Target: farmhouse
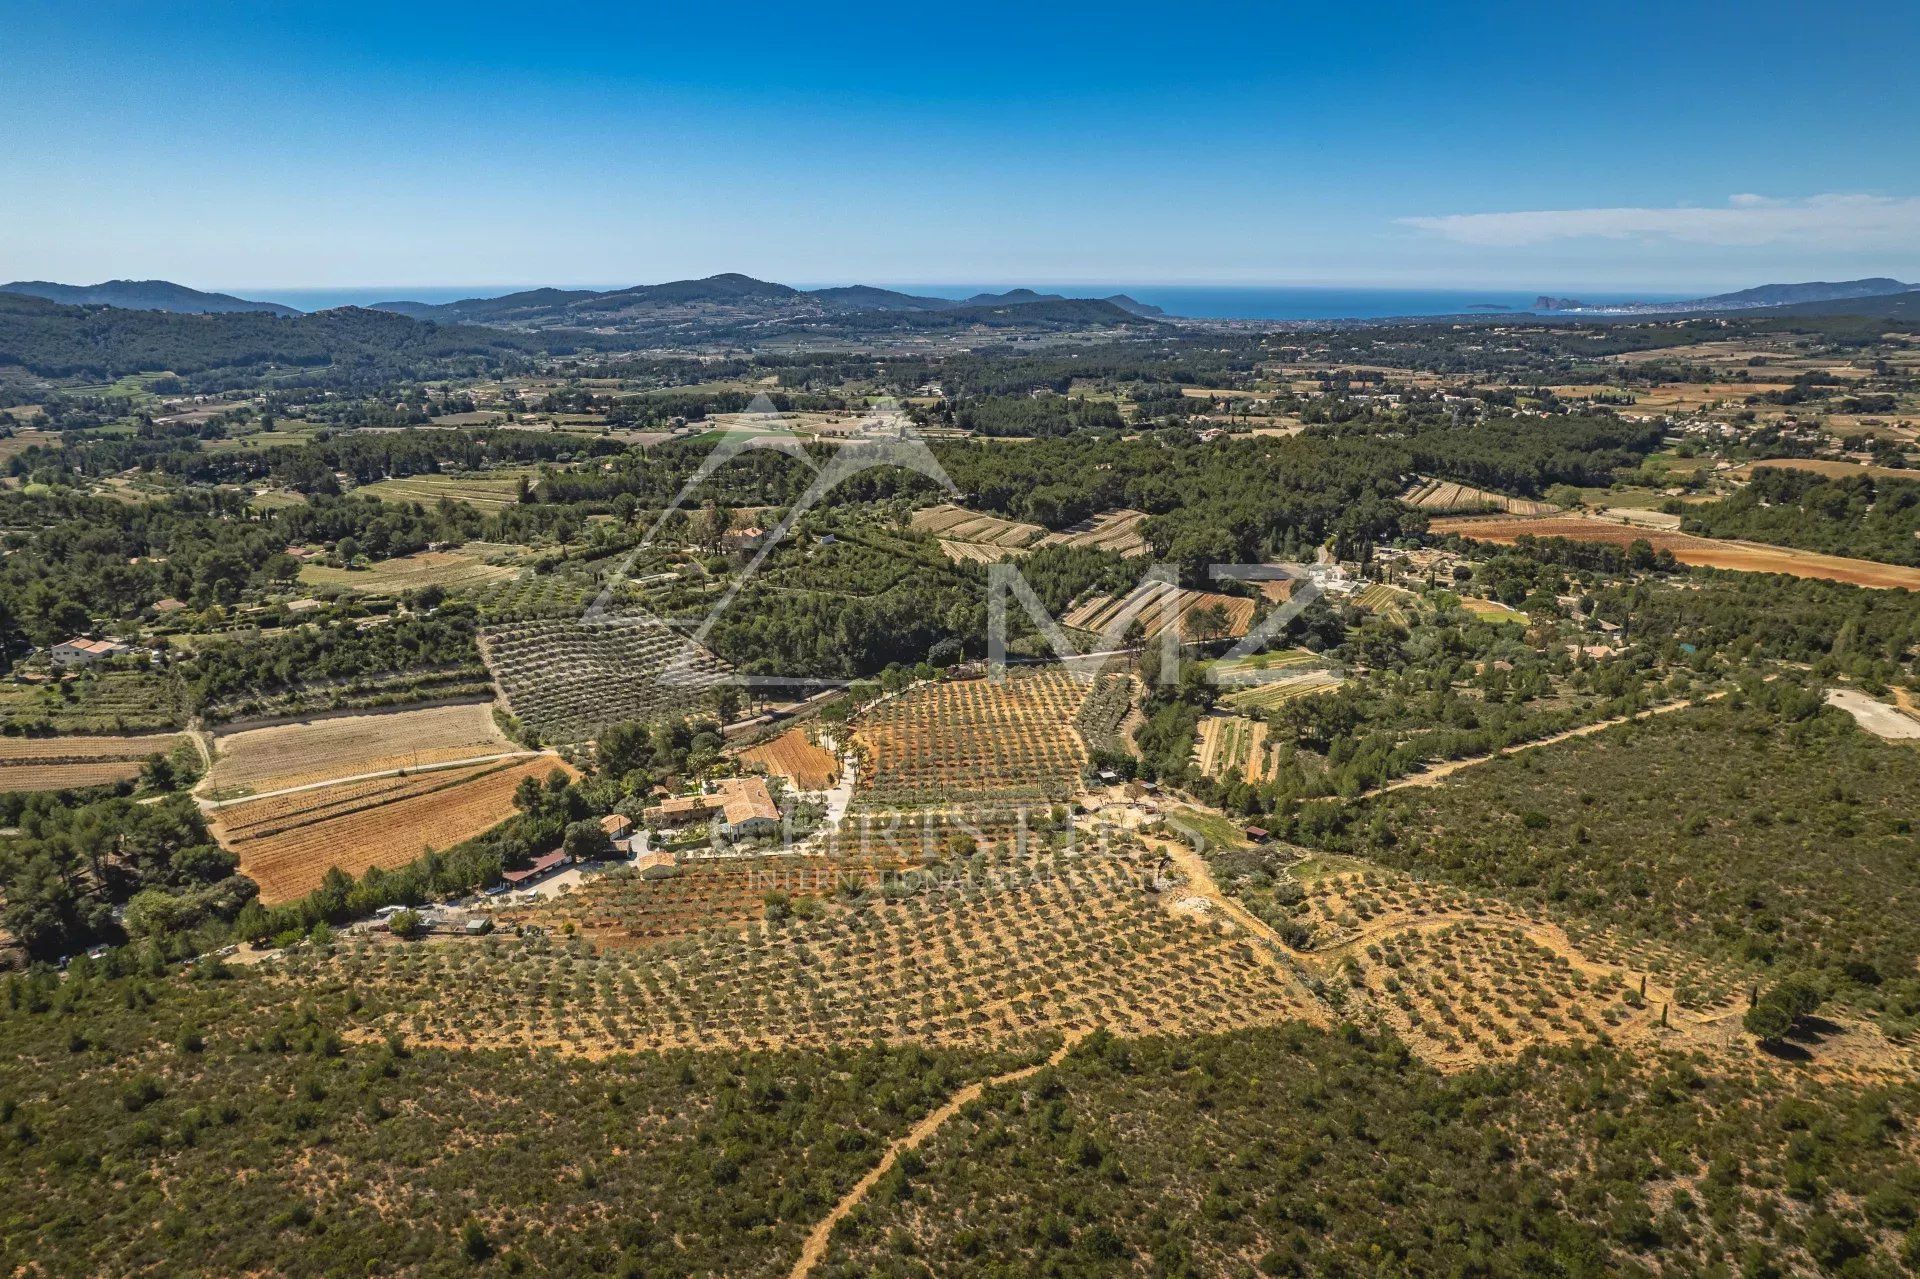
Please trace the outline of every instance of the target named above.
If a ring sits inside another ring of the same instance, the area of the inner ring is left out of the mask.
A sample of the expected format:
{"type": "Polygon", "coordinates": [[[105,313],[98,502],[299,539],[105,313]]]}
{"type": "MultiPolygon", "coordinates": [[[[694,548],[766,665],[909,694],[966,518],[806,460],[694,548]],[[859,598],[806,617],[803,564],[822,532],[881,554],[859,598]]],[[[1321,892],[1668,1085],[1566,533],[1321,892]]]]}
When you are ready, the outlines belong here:
{"type": "Polygon", "coordinates": [[[616,852],[625,855],[631,851],[631,838],[633,834],[633,822],[627,817],[617,813],[608,815],[600,819],[600,826],[616,852]]]}
{"type": "Polygon", "coordinates": [[[130,646],[113,640],[102,640],[76,637],[55,645],[51,648],[51,659],[54,666],[61,668],[84,665],[125,654],[131,651],[130,646]]]}
{"type": "Polygon", "coordinates": [[[731,838],[767,832],[778,828],[780,815],[764,780],[758,777],[724,779],[718,784],[722,818],[722,832],[731,838]]]}
{"type": "Polygon", "coordinates": [[[643,810],[643,820],[650,826],[657,828],[672,828],[707,819],[716,811],[717,805],[712,797],[702,794],[694,795],[674,796],[643,810]]]}
{"type": "Polygon", "coordinates": [[[672,797],[643,811],[643,821],[657,828],[670,828],[718,817],[720,834],[731,839],[772,831],[779,826],[780,815],[764,780],[757,777],[721,779],[712,790],[702,794],[672,797]]]}

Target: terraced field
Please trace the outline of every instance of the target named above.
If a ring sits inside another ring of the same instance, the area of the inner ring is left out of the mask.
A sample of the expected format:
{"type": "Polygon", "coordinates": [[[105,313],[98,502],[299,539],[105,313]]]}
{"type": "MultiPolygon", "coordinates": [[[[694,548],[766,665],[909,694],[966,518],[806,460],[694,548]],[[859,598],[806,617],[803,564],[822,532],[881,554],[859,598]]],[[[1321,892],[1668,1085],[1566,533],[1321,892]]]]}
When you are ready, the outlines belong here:
{"type": "Polygon", "coordinates": [[[1176,626],[1183,642],[1206,638],[1239,638],[1250,630],[1258,602],[1254,599],[1180,588],[1163,582],[1148,581],[1123,597],[1095,596],[1072,609],[1062,620],[1064,626],[1103,635],[1123,633],[1132,622],[1139,621],[1148,640],[1157,639],[1169,624],[1176,626]],[[1217,610],[1218,626],[1203,631],[1198,618],[1203,610],[1217,610]]]}
{"type": "Polygon", "coordinates": [[[1330,671],[1315,669],[1300,674],[1271,679],[1236,690],[1223,699],[1227,704],[1239,710],[1268,711],[1298,698],[1335,690],[1344,683],[1342,677],[1330,671]]]}
{"type": "Polygon", "coordinates": [[[1087,751],[1074,726],[1091,686],[1058,666],[1037,672],[1011,674],[1003,681],[981,679],[924,684],[863,710],[854,725],[862,803],[884,807],[902,807],[994,798],[1062,799],[1078,789],[1087,751]]]}
{"type": "Polygon", "coordinates": [[[971,543],[1013,552],[1029,549],[1048,533],[1043,527],[976,512],[951,504],[939,504],[915,511],[909,522],[913,529],[934,534],[944,543],[971,543]]]}
{"type": "Polygon", "coordinates": [[[1420,509],[1435,512],[1490,512],[1524,516],[1552,514],[1562,509],[1547,502],[1509,496],[1449,481],[1419,477],[1399,499],[1420,509]]]}
{"type": "Polygon", "coordinates": [[[174,690],[164,676],[146,671],[102,671],[84,673],[73,679],[44,685],[0,680],[0,727],[37,733],[142,734],[184,726],[186,717],[174,690]]]}
{"type": "Polygon", "coordinates": [[[1150,554],[1151,547],[1139,531],[1148,517],[1144,512],[1122,509],[1096,515],[1043,538],[1039,544],[1043,546],[1057,545],[1113,552],[1129,558],[1150,554]]]}
{"type": "Polygon", "coordinates": [[[812,921],[755,924],[738,935],[712,933],[684,942],[669,955],[618,950],[582,955],[494,942],[480,947],[367,948],[336,959],[289,959],[283,977],[291,997],[308,979],[349,980],[381,1013],[367,1029],[370,1036],[396,1031],[413,1043],[460,1047],[537,1048],[578,1056],[679,1047],[709,1050],[835,1046],[873,1040],[1014,1046],[1103,1027],[1136,1034],[1177,1033],[1325,1018],[1308,993],[1286,968],[1241,933],[1194,914],[1176,912],[1146,887],[1152,859],[1138,850],[1008,858],[970,881],[839,907],[812,921]]]}
{"type": "Polygon", "coordinates": [[[177,734],[137,736],[105,736],[75,735],[44,737],[0,737],[0,794],[90,787],[137,779],[143,763],[154,754],[166,755],[186,740],[177,734]]]}
{"type": "Polygon", "coordinates": [[[1269,727],[1267,723],[1236,716],[1212,715],[1200,721],[1194,756],[1195,766],[1208,777],[1218,780],[1237,779],[1258,783],[1266,778],[1269,760],[1268,743],[1269,727]]]}
{"type": "Polygon", "coordinates": [[[725,682],[729,669],[723,661],[649,613],[630,612],[599,619],[570,618],[536,619],[487,627],[481,633],[481,650],[512,713],[545,742],[582,742],[613,723],[685,716],[702,708],[709,691],[725,682]]]}
{"type": "Polygon", "coordinates": [[[520,483],[537,479],[537,472],[530,468],[497,471],[426,474],[383,480],[361,487],[357,492],[391,501],[416,502],[431,506],[442,500],[449,500],[491,511],[518,504],[520,483]]]}
{"type": "Polygon", "coordinates": [[[214,740],[215,763],[202,790],[209,798],[220,799],[390,769],[411,768],[518,750],[496,726],[489,703],[472,703],[327,718],[221,734],[214,740]]]}
{"type": "Polygon", "coordinates": [[[1413,595],[1403,590],[1380,582],[1368,585],[1354,597],[1353,603],[1357,607],[1401,625],[1406,625],[1409,618],[1409,609],[1413,603],[1413,595]]]}

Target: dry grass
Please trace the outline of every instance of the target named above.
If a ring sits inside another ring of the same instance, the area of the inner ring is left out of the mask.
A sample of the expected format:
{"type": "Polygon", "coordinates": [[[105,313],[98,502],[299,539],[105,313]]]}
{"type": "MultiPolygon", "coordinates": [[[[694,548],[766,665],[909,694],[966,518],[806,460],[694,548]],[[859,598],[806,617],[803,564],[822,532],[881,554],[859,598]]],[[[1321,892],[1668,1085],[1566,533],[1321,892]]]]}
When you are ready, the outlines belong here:
{"type": "Polygon", "coordinates": [[[335,717],[221,734],[215,741],[216,760],[205,785],[214,797],[235,796],[391,769],[409,768],[517,750],[495,725],[491,704],[476,703],[335,717]]]}
{"type": "Polygon", "coordinates": [[[1527,519],[1462,517],[1434,520],[1432,531],[1497,544],[1513,544],[1519,537],[1560,538],[1626,547],[1637,541],[1646,541],[1655,551],[1668,550],[1683,564],[1750,572],[1786,574],[1797,577],[1843,582],[1867,587],[1920,589],[1920,569],[1741,541],[1708,538],[1576,517],[1527,519]]]}
{"type": "Polygon", "coordinates": [[[448,589],[480,586],[517,577],[517,569],[488,564],[473,556],[455,552],[427,552],[381,561],[363,569],[342,569],[310,564],[301,567],[299,581],[313,589],[338,589],[379,596],[395,596],[430,585],[448,589]]]}

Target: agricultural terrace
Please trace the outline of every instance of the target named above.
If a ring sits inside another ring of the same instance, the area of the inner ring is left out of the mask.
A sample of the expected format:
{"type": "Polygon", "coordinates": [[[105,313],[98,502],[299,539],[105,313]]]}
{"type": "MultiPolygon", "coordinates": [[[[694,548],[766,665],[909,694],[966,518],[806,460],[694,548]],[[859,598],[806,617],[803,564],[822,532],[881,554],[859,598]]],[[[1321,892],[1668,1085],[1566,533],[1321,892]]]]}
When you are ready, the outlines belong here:
{"type": "Polygon", "coordinates": [[[1842,998],[1906,1024],[1920,1007],[1920,865],[1914,861],[1910,814],[1920,810],[1920,751],[1873,737],[1811,695],[1774,687],[1783,707],[1721,703],[1658,716],[1459,771],[1442,786],[1401,789],[1369,801],[1343,841],[1377,861],[1558,905],[1587,926],[1787,971],[1805,967],[1825,972],[1842,998]]]}
{"type": "Polygon", "coordinates": [[[1261,682],[1270,672],[1282,675],[1321,666],[1326,660],[1320,655],[1303,648],[1288,648],[1271,650],[1247,655],[1218,659],[1207,664],[1206,671],[1209,679],[1218,684],[1228,684],[1261,682]]]}
{"type": "Polygon", "coordinates": [[[738,758],[748,767],[780,777],[796,792],[818,792],[827,790],[838,780],[841,770],[839,758],[831,751],[815,742],[804,727],[795,727],[769,741],[742,751],[738,758]]]}
{"type": "Polygon", "coordinates": [[[539,619],[489,626],[481,632],[481,650],[512,713],[544,742],[563,743],[586,741],[613,723],[681,717],[701,709],[710,690],[726,682],[728,666],[714,655],[649,613],[630,612],[598,619],[539,619]]]}
{"type": "Polygon", "coordinates": [[[140,775],[142,764],[154,754],[166,755],[187,740],[182,736],[169,734],[141,736],[94,736],[20,737],[0,736],[0,794],[88,787],[133,780],[140,775]]]}
{"type": "Polygon", "coordinates": [[[1656,552],[1669,551],[1681,564],[1758,573],[1775,573],[1884,589],[1920,589],[1920,569],[1751,542],[1718,539],[1581,517],[1522,519],[1459,517],[1432,521],[1431,531],[1499,545],[1512,545],[1525,536],[1597,543],[1625,548],[1637,541],[1646,543],[1656,552]]]}
{"type": "Polygon", "coordinates": [[[1174,1034],[1324,1017],[1303,985],[1244,933],[1196,912],[1179,912],[1146,887],[1154,860],[1138,848],[1104,852],[1038,852],[991,859],[963,886],[936,880],[897,894],[866,894],[822,910],[815,919],[762,920],[737,935],[707,932],[666,952],[567,953],[499,942],[412,947],[371,946],[336,958],[290,958],[282,977],[290,1000],[312,983],[348,982],[367,999],[369,1037],[395,1032],[412,1041],[457,1048],[545,1048],[576,1057],[679,1047],[732,1051],[884,1041],[1008,1048],[1105,1027],[1117,1033],[1174,1034]]]}
{"type": "Polygon", "coordinates": [[[309,588],[343,590],[374,596],[396,596],[431,585],[450,591],[482,587],[519,577],[519,569],[488,563],[476,556],[454,551],[425,551],[376,562],[369,567],[345,569],[309,564],[300,568],[300,582],[309,588]]]}
{"type": "Polygon", "coordinates": [[[146,671],[88,671],[51,683],[0,682],[0,727],[10,731],[69,733],[141,734],[182,727],[186,719],[175,692],[165,676],[146,671]]]}
{"type": "Polygon", "coordinates": [[[209,798],[221,799],[388,770],[407,769],[510,752],[519,749],[497,728],[489,702],[338,716],[219,734],[214,740],[215,762],[202,789],[209,798]]]}
{"type": "Polygon", "coordinates": [[[738,929],[768,916],[768,896],[775,892],[801,898],[827,898],[881,886],[884,877],[907,866],[905,858],[879,855],[686,857],[668,874],[643,872],[623,866],[588,878],[571,891],[534,904],[495,911],[496,924],[502,928],[537,927],[552,935],[580,936],[599,945],[620,948],[655,946],[718,930],[738,929]]]}
{"type": "MultiPolygon", "coordinates": [[[[1511,902],[1343,859],[1299,858],[1296,850],[1270,848],[1216,851],[1214,861],[1222,882],[1257,916],[1267,921],[1354,1021],[1395,1035],[1424,1060],[1450,1073],[1512,1059],[1531,1048],[1602,1043],[1699,1050],[1723,1061],[1758,1062],[1753,1042],[1736,1025],[1748,989],[1765,979],[1758,965],[1733,963],[1623,938],[1616,932],[1572,928],[1511,902]]],[[[1809,1043],[1823,1075],[1866,1080],[1913,1068],[1913,1056],[1871,1026],[1836,1014],[1825,1033],[1809,1043]]]]}
{"type": "Polygon", "coordinates": [[[443,500],[450,500],[491,512],[519,503],[522,485],[537,482],[539,472],[531,467],[482,472],[423,474],[382,480],[358,488],[358,493],[398,502],[417,502],[431,506],[443,500]]]}
{"type": "Polygon", "coordinates": [[[1111,552],[1130,558],[1150,554],[1151,548],[1139,530],[1148,517],[1144,512],[1123,509],[1106,512],[1080,521],[1041,539],[1039,546],[1057,545],[1111,552]]]}
{"type": "Polygon", "coordinates": [[[1079,790],[1088,753],[1073,725],[1090,692],[1090,684],[1060,666],[1033,672],[1009,672],[1005,680],[973,679],[920,684],[863,710],[855,723],[854,742],[860,759],[859,778],[862,802],[874,807],[907,807],[967,800],[1019,798],[1062,800],[1079,790]]]}
{"type": "Polygon", "coordinates": [[[1195,766],[1207,776],[1216,780],[1241,780],[1257,784],[1270,776],[1269,726],[1265,720],[1253,720],[1242,717],[1213,715],[1200,719],[1194,755],[1195,766]]]}
{"type": "Polygon", "coordinates": [[[1372,583],[1361,590],[1352,600],[1354,606],[1403,626],[1408,624],[1413,597],[1409,592],[1386,584],[1372,583]]]}
{"type": "Polygon", "coordinates": [[[1122,633],[1136,619],[1141,625],[1148,640],[1158,637],[1171,619],[1183,641],[1243,637],[1251,628],[1258,600],[1182,588],[1163,582],[1148,580],[1120,599],[1099,594],[1073,608],[1061,621],[1066,627],[1103,634],[1111,627],[1122,633]],[[1203,620],[1212,615],[1217,625],[1203,625],[1203,620]]]}
{"type": "Polygon", "coordinates": [[[418,859],[427,849],[445,849],[485,832],[514,813],[513,795],[523,778],[543,780],[554,770],[573,771],[555,756],[542,756],[326,786],[220,806],[211,815],[209,826],[219,843],[240,858],[240,871],[260,885],[262,902],[269,905],[294,900],[318,888],[328,870],[335,867],[356,878],[372,867],[394,868],[418,859]]]}
{"type": "Polygon", "coordinates": [[[1468,613],[1483,621],[1498,623],[1527,623],[1529,618],[1527,613],[1494,600],[1470,596],[1460,597],[1461,607],[1468,613]]]}
{"type": "Polygon", "coordinates": [[[971,543],[1006,551],[1028,549],[1046,535],[1047,530],[1038,525],[1014,521],[991,515],[973,512],[952,504],[943,503],[917,510],[911,516],[910,525],[914,530],[933,534],[944,543],[971,543]]]}
{"type": "Polygon", "coordinates": [[[1224,698],[1228,705],[1243,711],[1271,711],[1296,699],[1339,689],[1344,682],[1341,676],[1323,669],[1316,669],[1293,675],[1283,675],[1236,689],[1224,698]]]}
{"type": "Polygon", "coordinates": [[[1522,516],[1549,515],[1562,509],[1548,502],[1509,496],[1453,482],[1417,476],[1415,481],[1399,500],[1420,509],[1432,512],[1488,512],[1522,516]]]}

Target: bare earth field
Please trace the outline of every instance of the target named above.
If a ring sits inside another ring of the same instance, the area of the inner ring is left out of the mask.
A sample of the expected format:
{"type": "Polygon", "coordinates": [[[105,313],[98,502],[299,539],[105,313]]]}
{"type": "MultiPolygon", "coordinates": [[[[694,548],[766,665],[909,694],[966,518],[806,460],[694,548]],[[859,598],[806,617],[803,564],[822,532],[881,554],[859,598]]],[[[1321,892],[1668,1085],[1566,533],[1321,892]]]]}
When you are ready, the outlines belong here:
{"type": "Polygon", "coordinates": [[[1437,533],[1451,533],[1477,541],[1511,545],[1520,537],[1559,538],[1627,547],[1637,540],[1647,541],[1655,551],[1668,550],[1683,564],[1750,572],[1777,573],[1886,589],[1920,589],[1920,568],[1884,564],[1750,542],[1714,539],[1577,517],[1522,519],[1458,517],[1435,520],[1431,528],[1437,533]]]}
{"type": "Polygon", "coordinates": [[[742,752],[740,759],[748,765],[782,777],[794,789],[802,791],[822,791],[831,787],[840,773],[839,760],[833,753],[809,740],[806,729],[797,727],[770,741],[742,752]]]}
{"type": "Polygon", "coordinates": [[[256,793],[371,772],[415,767],[517,750],[495,725],[490,703],[469,704],[336,717],[222,734],[215,739],[216,760],[204,786],[214,797],[256,793]]]}
{"type": "Polygon", "coordinates": [[[357,877],[373,866],[394,868],[419,858],[427,848],[445,849],[484,832],[513,814],[513,793],[523,778],[543,780],[556,768],[573,773],[557,756],[541,756],[318,788],[224,806],[212,813],[209,825],[220,844],[240,857],[240,870],[260,885],[262,903],[271,905],[296,899],[316,889],[331,866],[357,877]]]}
{"type": "Polygon", "coordinates": [[[1743,480],[1748,478],[1753,470],[1761,468],[1807,471],[1831,478],[1843,478],[1863,475],[1878,478],[1920,481],[1920,470],[1904,469],[1830,459],[1796,458],[1758,460],[1740,465],[1728,473],[1730,478],[1743,480]]]}
{"type": "Polygon", "coordinates": [[[444,589],[482,585],[515,577],[519,571],[507,567],[488,564],[472,556],[450,551],[429,551],[378,562],[365,569],[343,569],[309,564],[300,569],[300,581],[309,587],[345,589],[365,594],[392,596],[432,584],[444,589]]]}
{"type": "Polygon", "coordinates": [[[1847,712],[1865,730],[1886,740],[1897,741],[1920,740],[1920,719],[1855,689],[1834,687],[1826,690],[1825,701],[1847,712]]]}
{"type": "Polygon", "coordinates": [[[143,761],[155,754],[166,754],[184,740],[176,734],[138,736],[110,736],[0,737],[0,793],[56,790],[109,784],[138,778],[143,761]]]}

